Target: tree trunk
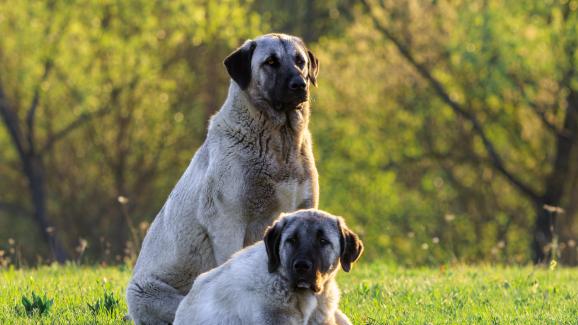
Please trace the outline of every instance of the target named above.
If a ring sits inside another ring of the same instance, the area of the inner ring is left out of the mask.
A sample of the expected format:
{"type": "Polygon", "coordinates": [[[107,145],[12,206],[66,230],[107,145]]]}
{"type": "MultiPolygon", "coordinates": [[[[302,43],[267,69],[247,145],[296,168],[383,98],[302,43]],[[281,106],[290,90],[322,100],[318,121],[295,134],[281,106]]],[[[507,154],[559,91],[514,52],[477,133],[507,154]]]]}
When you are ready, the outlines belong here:
{"type": "Polygon", "coordinates": [[[544,194],[541,199],[536,202],[536,218],[534,228],[534,239],[532,247],[533,253],[533,259],[535,263],[542,263],[547,262],[552,255],[548,253],[548,246],[552,243],[555,220],[557,213],[553,213],[544,209],[544,204],[557,207],[560,206],[566,190],[570,172],[572,152],[578,132],[578,94],[574,89],[570,89],[567,99],[567,106],[564,118],[564,125],[563,130],[556,136],[556,148],[554,164],[550,173],[546,180],[546,184],[544,194]]]}
{"type": "Polygon", "coordinates": [[[55,236],[54,229],[49,222],[46,211],[45,196],[45,183],[43,175],[43,166],[41,157],[34,153],[34,139],[32,131],[32,123],[30,123],[28,133],[25,137],[22,131],[18,117],[14,110],[10,107],[2,88],[0,88],[0,114],[20,159],[24,175],[27,179],[34,210],[34,218],[41,231],[43,238],[47,241],[56,261],[62,263],[67,260],[67,254],[55,236]],[[29,146],[25,146],[25,139],[28,139],[29,146]]]}
{"type": "Polygon", "coordinates": [[[57,262],[64,263],[68,258],[67,254],[60,243],[55,236],[55,229],[47,219],[46,210],[45,181],[44,181],[42,163],[39,157],[30,156],[22,162],[26,176],[28,180],[28,185],[31,193],[32,201],[34,208],[34,215],[43,237],[48,243],[54,257],[57,262]]]}

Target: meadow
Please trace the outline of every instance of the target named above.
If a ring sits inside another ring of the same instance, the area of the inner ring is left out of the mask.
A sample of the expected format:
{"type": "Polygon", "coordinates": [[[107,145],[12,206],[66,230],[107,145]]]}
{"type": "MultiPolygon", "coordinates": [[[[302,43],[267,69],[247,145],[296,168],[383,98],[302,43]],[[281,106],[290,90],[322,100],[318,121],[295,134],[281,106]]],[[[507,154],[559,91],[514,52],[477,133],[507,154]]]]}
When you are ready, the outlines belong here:
{"type": "Polygon", "coordinates": [[[337,277],[342,289],[341,309],[357,324],[578,324],[578,0],[470,0],[466,1],[432,0],[330,0],[124,1],[0,0],[0,324],[122,324],[126,313],[125,288],[145,234],[193,156],[205,140],[210,119],[226,99],[231,79],[223,60],[246,40],[274,31],[298,35],[321,63],[316,87],[311,87],[310,131],[319,178],[320,208],[345,218],[366,245],[361,264],[337,277]]]}
{"type": "MultiPolygon", "coordinates": [[[[350,273],[341,272],[338,279],[342,290],[341,308],[355,324],[578,324],[578,288],[576,284],[578,270],[569,268],[466,266],[458,266],[434,268],[404,268],[389,266],[382,263],[356,265],[350,273]]],[[[131,270],[126,267],[90,267],[70,265],[64,266],[54,265],[26,270],[7,269],[0,272],[0,324],[120,324],[126,311],[124,292],[131,270]],[[53,300],[52,304],[41,316],[36,308],[28,315],[22,302],[23,295],[32,301],[32,292],[40,296],[43,302],[53,300]]]]}

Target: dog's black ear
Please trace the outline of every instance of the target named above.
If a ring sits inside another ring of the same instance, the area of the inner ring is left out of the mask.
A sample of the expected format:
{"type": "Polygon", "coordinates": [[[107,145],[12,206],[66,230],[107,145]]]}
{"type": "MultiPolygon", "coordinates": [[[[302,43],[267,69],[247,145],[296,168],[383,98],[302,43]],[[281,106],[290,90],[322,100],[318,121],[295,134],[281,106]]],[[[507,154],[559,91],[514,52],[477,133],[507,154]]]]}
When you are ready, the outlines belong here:
{"type": "Polygon", "coordinates": [[[308,72],[308,77],[312,84],[316,87],[317,87],[317,78],[319,71],[319,62],[316,56],[309,50],[307,50],[308,55],[309,59],[308,72]]]}
{"type": "Polygon", "coordinates": [[[340,233],[340,246],[341,250],[340,261],[342,267],[345,272],[349,272],[351,268],[352,263],[358,260],[362,253],[364,249],[363,243],[356,234],[349,229],[340,217],[337,222],[340,233]]]}
{"type": "Polygon", "coordinates": [[[254,50],[256,47],[256,41],[248,40],[239,48],[225,58],[224,63],[229,75],[239,86],[243,90],[247,88],[251,80],[251,61],[254,50]]]}
{"type": "Polygon", "coordinates": [[[284,221],[278,221],[268,228],[265,233],[264,240],[268,257],[268,271],[271,273],[276,271],[280,264],[280,260],[279,249],[281,236],[284,225],[284,221]]]}

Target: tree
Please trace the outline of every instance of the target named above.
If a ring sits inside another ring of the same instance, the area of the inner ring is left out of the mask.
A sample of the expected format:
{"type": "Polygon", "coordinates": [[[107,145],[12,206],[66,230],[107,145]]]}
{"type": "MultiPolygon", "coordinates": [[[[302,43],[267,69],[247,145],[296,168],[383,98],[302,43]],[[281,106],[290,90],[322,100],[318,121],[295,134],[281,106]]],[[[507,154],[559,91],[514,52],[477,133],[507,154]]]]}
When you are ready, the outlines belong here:
{"type": "MultiPolygon", "coordinates": [[[[52,249],[56,260],[63,261],[72,254],[79,240],[88,239],[88,255],[103,261],[118,261],[125,255],[128,241],[133,255],[139,240],[130,233],[140,233],[139,223],[152,220],[204,136],[208,118],[218,107],[226,93],[227,75],[220,61],[245,38],[256,34],[261,22],[256,15],[246,13],[250,2],[228,1],[217,4],[211,1],[174,1],[163,3],[134,0],[115,3],[87,0],[78,2],[63,1],[0,3],[0,34],[9,36],[0,38],[0,110],[3,126],[0,130],[0,142],[11,144],[0,148],[1,188],[13,187],[14,192],[1,191],[0,206],[0,219],[10,218],[16,229],[25,228],[28,220],[19,218],[20,213],[26,215],[31,201],[36,223],[52,249]],[[26,179],[30,193],[29,198],[20,196],[22,179],[26,179]]],[[[23,252],[30,260],[41,252],[32,235],[23,252]]],[[[23,237],[27,232],[11,230],[23,237]]]]}
{"type": "MultiPolygon", "coordinates": [[[[27,109],[23,102],[18,100],[17,94],[10,99],[5,90],[7,80],[0,77],[0,115],[20,160],[21,170],[27,181],[34,212],[34,216],[43,237],[48,243],[54,257],[59,262],[64,262],[68,255],[55,233],[54,226],[47,215],[46,206],[46,190],[44,157],[54,144],[64,138],[70,133],[87,121],[106,112],[100,111],[88,114],[83,114],[59,130],[42,140],[39,140],[36,121],[38,108],[42,106],[41,100],[42,86],[48,79],[54,64],[54,50],[59,44],[59,34],[66,23],[66,18],[64,22],[56,22],[52,21],[41,29],[40,37],[53,40],[49,46],[48,53],[44,53],[40,56],[42,69],[41,74],[33,87],[33,94],[27,109]]],[[[55,16],[55,4],[49,3],[46,7],[46,12],[49,17],[55,16]]],[[[4,67],[12,63],[10,59],[2,57],[4,53],[0,52],[0,59],[7,63],[4,67]]]]}
{"type": "MultiPolygon", "coordinates": [[[[576,40],[577,19],[576,10],[570,2],[556,3],[550,6],[523,2],[511,10],[491,1],[481,1],[458,5],[456,9],[446,2],[419,2],[420,12],[411,12],[412,2],[402,4],[386,3],[377,4],[364,0],[363,5],[377,31],[393,44],[403,58],[433,90],[435,96],[451,109],[457,118],[469,129],[468,133],[476,139],[483,150],[476,148],[468,152],[473,160],[491,168],[499,174],[527,200],[533,204],[536,212],[532,248],[534,262],[544,262],[558,254],[553,249],[555,220],[551,210],[543,207],[564,205],[570,194],[576,191],[575,171],[572,163],[576,158],[576,145],[578,138],[578,96],[576,88],[576,40]],[[433,16],[428,22],[433,33],[450,33],[448,29],[439,26],[439,21],[448,15],[448,9],[475,20],[477,15],[481,15],[480,33],[474,33],[465,26],[465,38],[460,41],[476,43],[478,50],[468,53],[453,53],[451,48],[444,48],[438,53],[426,55],[437,57],[436,61],[426,62],[424,56],[413,42],[418,37],[405,27],[399,27],[405,24],[415,24],[416,19],[424,19],[425,14],[433,16]],[[549,59],[555,58],[559,64],[554,69],[555,80],[548,75],[527,73],[525,69],[529,67],[528,58],[518,57],[507,50],[530,46],[521,40],[514,44],[497,35],[509,31],[504,19],[513,13],[526,28],[549,28],[541,40],[547,43],[552,52],[547,54],[549,59]],[[552,146],[541,149],[550,152],[540,164],[540,172],[536,173],[517,166],[515,159],[504,158],[507,151],[523,154],[524,149],[533,146],[520,134],[513,134],[515,143],[497,143],[504,140],[490,134],[498,129],[506,132],[523,129],[521,121],[508,115],[507,106],[515,105],[516,114],[522,111],[532,114],[542,122],[540,137],[548,138],[552,146]],[[482,72],[468,81],[462,78],[467,74],[452,59],[463,54],[469,66],[482,72]],[[488,100],[493,95],[499,102],[496,111],[492,112],[488,106],[488,100]],[[516,99],[509,98],[509,92],[516,92],[516,99]],[[550,83],[552,89],[542,89],[545,83],[550,83]],[[523,66],[516,66],[513,60],[520,60],[523,66]],[[515,11],[527,7],[528,11],[520,13],[515,11]],[[450,88],[460,94],[452,96],[450,88]],[[493,72],[484,73],[485,69],[493,69],[493,72]],[[536,27],[530,19],[538,20],[536,27]],[[443,75],[444,81],[435,75],[443,75]]],[[[566,218],[563,225],[571,229],[572,222],[566,218]]]]}

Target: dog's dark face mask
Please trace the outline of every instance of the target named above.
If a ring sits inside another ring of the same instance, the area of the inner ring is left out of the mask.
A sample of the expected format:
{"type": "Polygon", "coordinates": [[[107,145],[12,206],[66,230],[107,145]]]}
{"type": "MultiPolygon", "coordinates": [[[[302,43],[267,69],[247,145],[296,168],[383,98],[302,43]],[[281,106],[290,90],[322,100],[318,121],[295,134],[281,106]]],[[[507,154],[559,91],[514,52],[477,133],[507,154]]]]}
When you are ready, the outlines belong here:
{"type": "Polygon", "coordinates": [[[349,271],[352,263],[362,254],[363,245],[356,235],[345,226],[341,219],[311,210],[303,210],[290,215],[277,223],[266,232],[265,241],[269,258],[269,272],[280,272],[287,277],[291,288],[297,291],[310,290],[317,293],[323,290],[325,284],[335,273],[340,264],[345,271],[349,271]]]}
{"type": "Polygon", "coordinates": [[[302,41],[297,37],[281,34],[269,34],[254,40],[249,40],[241,47],[228,56],[225,60],[225,65],[231,77],[248,95],[253,104],[261,110],[273,110],[279,112],[284,112],[299,109],[309,100],[309,88],[311,84],[316,85],[319,67],[317,58],[307,49],[302,41]]]}

